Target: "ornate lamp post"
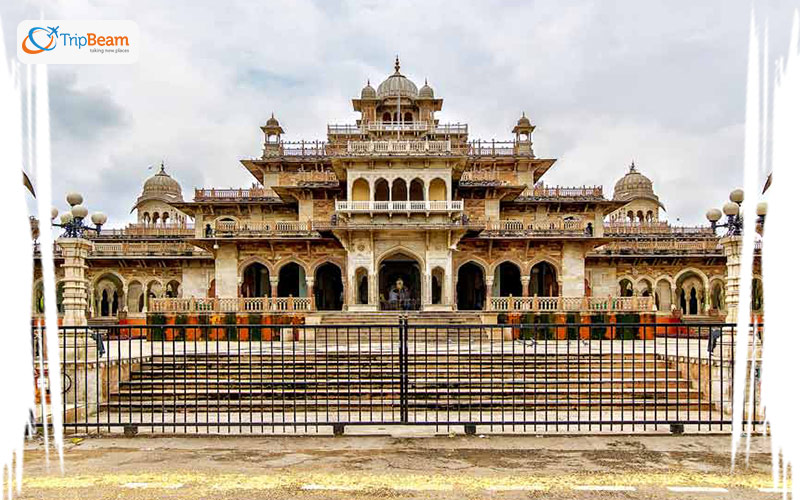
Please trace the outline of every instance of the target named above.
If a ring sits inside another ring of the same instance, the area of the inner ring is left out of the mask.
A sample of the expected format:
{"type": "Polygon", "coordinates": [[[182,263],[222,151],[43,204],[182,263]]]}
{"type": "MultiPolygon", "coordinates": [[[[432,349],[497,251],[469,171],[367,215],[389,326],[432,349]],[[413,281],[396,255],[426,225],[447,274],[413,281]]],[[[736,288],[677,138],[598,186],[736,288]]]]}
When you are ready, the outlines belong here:
{"type": "MultiPolygon", "coordinates": [[[[726,259],[727,270],[726,277],[725,297],[727,310],[726,322],[734,324],[737,320],[737,314],[739,302],[739,281],[741,258],[741,236],[744,220],[741,211],[741,204],[744,199],[744,190],[736,189],[730,193],[729,201],[724,204],[722,211],[715,208],[708,211],[705,215],[710,222],[712,230],[716,233],[716,228],[721,227],[727,229],[726,235],[720,240],[726,259]],[[724,213],[727,218],[726,223],[718,223],[724,213]]],[[[762,233],[767,211],[767,202],[759,202],[757,206],[756,230],[760,234],[762,233]]]]}
{"type": "MultiPolygon", "coordinates": [[[[92,247],[92,242],[84,238],[84,232],[93,231],[99,234],[102,226],[107,221],[107,216],[99,211],[91,215],[91,220],[95,227],[85,226],[84,221],[88,214],[88,209],[82,205],[83,196],[77,193],[69,193],[66,197],[66,201],[70,206],[70,210],[60,216],[60,224],[53,223],[54,226],[64,228],[64,233],[57,241],[62,253],[64,275],[63,282],[64,286],[63,299],[63,326],[87,326],[87,320],[86,312],[87,306],[87,286],[85,273],[86,259],[92,247]]],[[[57,208],[53,208],[50,217],[54,220],[59,216],[57,208]]]]}

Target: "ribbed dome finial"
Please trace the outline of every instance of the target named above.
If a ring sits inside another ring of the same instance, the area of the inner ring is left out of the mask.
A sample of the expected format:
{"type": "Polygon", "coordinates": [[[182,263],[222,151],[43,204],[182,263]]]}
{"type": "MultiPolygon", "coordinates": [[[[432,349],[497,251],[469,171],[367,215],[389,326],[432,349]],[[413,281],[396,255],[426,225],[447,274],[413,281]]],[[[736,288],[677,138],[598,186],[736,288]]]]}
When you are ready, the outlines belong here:
{"type": "Polygon", "coordinates": [[[634,161],[632,160],[629,171],[630,173],[637,172],[634,161]]]}
{"type": "Polygon", "coordinates": [[[394,64],[395,73],[398,74],[399,74],[400,70],[399,55],[396,55],[395,66],[394,64]]]}

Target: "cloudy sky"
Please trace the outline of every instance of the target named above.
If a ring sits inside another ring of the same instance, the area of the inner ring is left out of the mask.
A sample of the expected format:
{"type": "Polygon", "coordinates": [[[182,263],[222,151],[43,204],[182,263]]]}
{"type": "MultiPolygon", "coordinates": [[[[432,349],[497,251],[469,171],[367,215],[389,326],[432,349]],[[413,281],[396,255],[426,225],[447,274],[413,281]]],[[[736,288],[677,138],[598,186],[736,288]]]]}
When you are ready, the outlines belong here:
{"type": "MultiPolygon", "coordinates": [[[[188,199],[196,187],[247,187],[254,181],[237,160],[261,153],[260,125],[274,111],[291,140],[324,139],[327,123],[349,123],[357,119],[350,104],[368,78],[376,85],[391,73],[395,54],[399,54],[403,73],[421,85],[425,78],[444,101],[441,122],[468,122],[472,138],[511,139],[511,128],[523,110],[538,127],[534,135],[537,156],[559,158],[544,180],[550,185],[603,185],[608,197],[632,160],[651,178],[672,222],[700,224],[709,205],[721,205],[730,189],[741,184],[746,56],[751,0],[677,1],[430,1],[165,1],[149,0],[57,1],[0,0],[0,10],[8,51],[15,50],[16,25],[25,18],[68,19],[131,19],[139,24],[143,45],[138,64],[123,66],[51,66],[54,194],[76,189],[84,192],[89,209],[106,211],[115,227],[132,221],[131,208],[152,165],[165,159],[168,171],[179,180],[188,199]]],[[[770,53],[776,57],[787,49],[792,12],[799,0],[756,1],[757,20],[769,19],[770,53]]]]}

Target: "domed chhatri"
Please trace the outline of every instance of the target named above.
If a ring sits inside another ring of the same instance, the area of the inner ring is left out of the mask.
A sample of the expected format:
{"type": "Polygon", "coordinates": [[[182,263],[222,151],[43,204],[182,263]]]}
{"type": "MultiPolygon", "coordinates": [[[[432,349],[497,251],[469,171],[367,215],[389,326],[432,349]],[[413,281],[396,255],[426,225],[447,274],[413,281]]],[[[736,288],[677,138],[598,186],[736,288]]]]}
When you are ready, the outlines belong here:
{"type": "Polygon", "coordinates": [[[419,90],[418,95],[419,99],[434,99],[434,92],[432,88],[428,85],[427,78],[424,84],[419,90]]]}
{"type": "Polygon", "coordinates": [[[645,197],[657,200],[658,199],[655,195],[653,189],[652,181],[637,170],[635,165],[632,161],[627,174],[616,182],[615,186],[613,199],[619,201],[628,201],[638,197],[645,197]]]}
{"type": "Polygon", "coordinates": [[[415,84],[410,80],[400,73],[399,56],[395,62],[395,73],[391,75],[378,86],[377,93],[378,97],[382,99],[390,97],[403,97],[418,98],[418,90],[415,84]]]}
{"type": "Polygon", "coordinates": [[[142,198],[149,197],[165,197],[173,200],[180,199],[182,202],[182,192],[179,183],[168,174],[166,173],[164,165],[162,161],[159,172],[145,181],[142,193],[142,198]]]}
{"type": "Polygon", "coordinates": [[[660,202],[658,197],[654,192],[652,181],[637,170],[634,162],[632,162],[627,173],[615,183],[613,199],[616,201],[629,202],[611,216],[612,220],[621,220],[645,222],[653,222],[659,220],[659,209],[664,209],[664,205],[660,202]]]}
{"type": "Polygon", "coordinates": [[[519,127],[530,127],[531,123],[529,119],[525,114],[525,112],[523,112],[521,118],[518,120],[517,125],[519,127]]]}
{"type": "Polygon", "coordinates": [[[361,99],[376,99],[377,95],[376,91],[371,85],[368,79],[366,86],[362,89],[361,94],[361,99]]]}

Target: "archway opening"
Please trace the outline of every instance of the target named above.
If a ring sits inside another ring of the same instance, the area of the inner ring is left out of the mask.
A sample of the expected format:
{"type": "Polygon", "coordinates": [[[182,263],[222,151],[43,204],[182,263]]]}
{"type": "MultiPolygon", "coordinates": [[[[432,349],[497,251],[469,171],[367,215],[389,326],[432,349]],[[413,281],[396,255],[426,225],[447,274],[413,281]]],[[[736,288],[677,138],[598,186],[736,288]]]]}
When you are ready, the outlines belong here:
{"type": "Polygon", "coordinates": [[[357,285],[357,295],[356,300],[358,304],[369,304],[369,283],[367,270],[362,267],[357,269],[355,278],[357,285]]]}
{"type": "Polygon", "coordinates": [[[531,270],[529,285],[529,294],[532,298],[534,296],[545,297],[551,297],[558,296],[558,284],[556,270],[552,264],[542,261],[533,266],[531,270]]]}
{"type": "Polygon", "coordinates": [[[443,201],[447,199],[447,190],[446,186],[445,181],[440,178],[435,178],[430,182],[429,189],[429,200],[434,201],[443,201]]]}
{"type": "Polygon", "coordinates": [[[370,198],[370,190],[369,185],[365,179],[359,178],[353,183],[352,190],[352,201],[368,201],[370,198]]]}
{"type": "Polygon", "coordinates": [[[246,267],[243,274],[241,289],[241,296],[248,298],[271,297],[270,277],[268,268],[259,262],[254,262],[246,267]]]}
{"type": "Polygon", "coordinates": [[[494,277],[493,288],[493,296],[505,297],[512,296],[518,297],[522,295],[521,273],[519,267],[515,264],[511,262],[503,262],[496,268],[494,277]]]}
{"type": "Polygon", "coordinates": [[[401,178],[397,178],[392,182],[391,197],[391,201],[407,201],[408,195],[407,186],[405,180],[401,178]]]}
{"type": "Polygon", "coordinates": [[[143,312],[144,304],[144,289],[141,283],[134,281],[128,284],[128,291],[127,304],[129,312],[138,313],[143,312]]]}
{"type": "Polygon", "coordinates": [[[704,285],[704,282],[698,274],[693,271],[682,273],[677,283],[679,289],[678,296],[678,301],[682,314],[687,315],[696,315],[703,312],[705,303],[707,299],[707,291],[704,285]]]}
{"type": "Polygon", "coordinates": [[[655,295],[656,306],[659,311],[664,312],[670,311],[672,306],[672,290],[670,282],[664,279],[662,279],[657,283],[655,295]]]}
{"type": "Polygon", "coordinates": [[[483,269],[478,265],[472,262],[468,262],[460,267],[458,271],[456,291],[457,291],[457,308],[460,310],[480,310],[484,309],[486,294],[485,279],[483,269]]]}
{"type": "Polygon", "coordinates": [[[294,262],[290,262],[285,265],[279,270],[278,293],[278,297],[302,297],[306,296],[305,273],[302,267],[298,264],[294,262]]]}
{"type": "Polygon", "coordinates": [[[630,280],[626,279],[622,279],[619,283],[619,295],[622,297],[632,297],[634,294],[633,286],[630,280]]]}
{"type": "Polygon", "coordinates": [[[99,314],[99,316],[106,317],[117,315],[123,304],[123,288],[121,280],[116,275],[108,274],[100,278],[95,285],[95,314],[99,314]]]}
{"type": "Polygon", "coordinates": [[[410,185],[409,196],[410,201],[424,201],[424,185],[423,181],[417,178],[412,181],[410,185]]]}
{"type": "Polygon", "coordinates": [[[389,190],[388,181],[381,178],[376,181],[375,186],[375,201],[389,201],[389,190]]]}
{"type": "Polygon", "coordinates": [[[431,303],[435,305],[442,304],[442,289],[444,281],[444,271],[441,267],[437,267],[433,269],[431,276],[431,303]]]}
{"type": "Polygon", "coordinates": [[[420,268],[418,262],[411,256],[401,253],[396,253],[384,259],[380,264],[379,273],[380,306],[382,310],[417,310],[420,306],[421,291],[420,268]]]}
{"type": "Polygon", "coordinates": [[[332,263],[326,263],[317,268],[315,275],[315,294],[316,308],[319,310],[341,310],[343,305],[343,292],[344,288],[341,269],[336,265],[332,263]]]}

